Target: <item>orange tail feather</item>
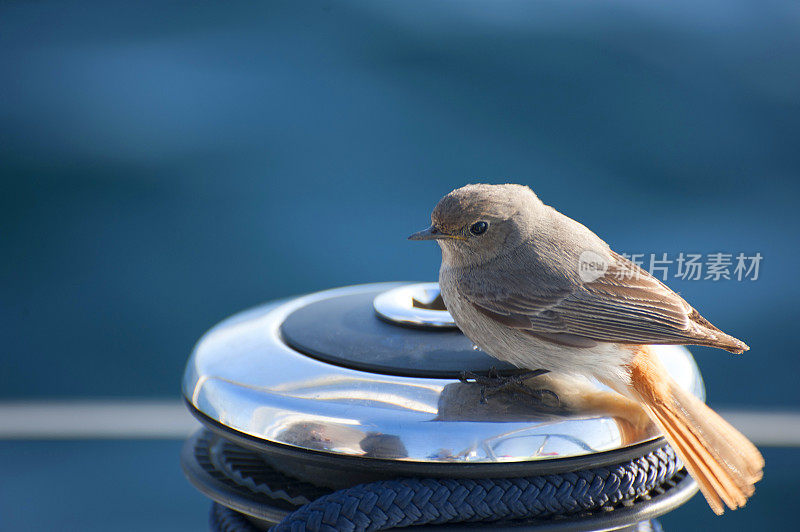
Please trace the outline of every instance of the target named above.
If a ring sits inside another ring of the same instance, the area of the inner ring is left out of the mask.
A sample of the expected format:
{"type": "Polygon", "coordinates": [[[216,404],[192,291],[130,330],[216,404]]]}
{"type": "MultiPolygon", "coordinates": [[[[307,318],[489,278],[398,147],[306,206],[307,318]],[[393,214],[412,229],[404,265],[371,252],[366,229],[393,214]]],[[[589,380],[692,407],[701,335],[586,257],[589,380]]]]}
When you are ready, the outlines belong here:
{"type": "Polygon", "coordinates": [[[741,507],[754,492],[754,483],[761,479],[764,461],[756,447],[744,436],[696,397],[679,387],[669,376],[656,356],[643,346],[637,353],[630,364],[631,380],[628,390],[616,390],[639,400],[652,421],[659,427],[696,481],[714,513],[722,514],[724,509],[723,503],[731,509],[741,507]]]}

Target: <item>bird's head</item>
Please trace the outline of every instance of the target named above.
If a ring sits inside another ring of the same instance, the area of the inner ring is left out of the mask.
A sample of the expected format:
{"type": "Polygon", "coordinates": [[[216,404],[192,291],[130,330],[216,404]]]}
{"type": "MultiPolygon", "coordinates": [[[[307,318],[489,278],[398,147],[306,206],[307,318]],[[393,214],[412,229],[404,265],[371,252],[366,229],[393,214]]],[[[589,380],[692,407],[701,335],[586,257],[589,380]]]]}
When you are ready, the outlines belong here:
{"type": "Polygon", "coordinates": [[[531,235],[537,214],[544,206],[530,188],[520,185],[507,184],[503,185],[473,184],[454,190],[440,200],[431,214],[431,227],[409,236],[409,240],[436,240],[442,249],[444,259],[457,265],[486,262],[525,242],[531,235]]]}

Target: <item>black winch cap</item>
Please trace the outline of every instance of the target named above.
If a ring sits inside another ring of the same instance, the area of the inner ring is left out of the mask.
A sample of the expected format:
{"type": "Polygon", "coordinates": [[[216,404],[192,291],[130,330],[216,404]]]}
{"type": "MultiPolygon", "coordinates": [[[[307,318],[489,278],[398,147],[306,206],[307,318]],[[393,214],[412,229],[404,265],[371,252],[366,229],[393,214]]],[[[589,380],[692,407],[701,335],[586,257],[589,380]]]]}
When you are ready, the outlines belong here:
{"type": "Polygon", "coordinates": [[[378,288],[373,291],[337,296],[311,303],[290,313],[281,325],[281,332],[286,343],[294,349],[306,355],[331,364],[374,373],[413,377],[442,378],[458,378],[464,370],[484,375],[492,368],[505,375],[521,372],[516,367],[493,358],[482,351],[474,349],[471,342],[458,329],[420,329],[388,323],[377,316],[373,307],[373,299],[385,289],[378,288]]]}

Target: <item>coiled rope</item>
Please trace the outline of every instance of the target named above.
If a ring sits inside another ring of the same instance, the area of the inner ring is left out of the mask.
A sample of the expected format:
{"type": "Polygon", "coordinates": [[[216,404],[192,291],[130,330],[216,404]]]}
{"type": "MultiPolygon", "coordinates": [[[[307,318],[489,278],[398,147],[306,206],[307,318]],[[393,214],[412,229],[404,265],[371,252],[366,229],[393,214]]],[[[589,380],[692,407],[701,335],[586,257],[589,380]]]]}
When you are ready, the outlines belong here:
{"type": "MultiPolygon", "coordinates": [[[[663,446],[639,458],[620,464],[555,475],[490,479],[453,479],[405,478],[367,483],[344,489],[323,496],[295,510],[272,528],[270,532],[365,532],[428,524],[509,521],[569,515],[597,510],[635,499],[668,482],[679,470],[677,458],[671,448],[663,446]]],[[[227,517],[228,526],[218,519],[216,528],[221,532],[239,532],[244,530],[236,519],[227,517]]]]}

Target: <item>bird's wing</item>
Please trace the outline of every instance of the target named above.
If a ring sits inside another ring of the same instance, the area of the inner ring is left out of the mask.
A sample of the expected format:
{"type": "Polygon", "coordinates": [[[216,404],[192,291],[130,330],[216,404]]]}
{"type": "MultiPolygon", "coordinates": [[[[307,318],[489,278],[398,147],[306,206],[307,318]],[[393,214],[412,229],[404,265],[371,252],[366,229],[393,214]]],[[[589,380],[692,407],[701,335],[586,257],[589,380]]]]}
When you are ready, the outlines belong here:
{"type": "MultiPolygon", "coordinates": [[[[593,281],[579,284],[562,283],[552,286],[519,274],[513,275],[512,282],[475,277],[459,281],[458,291],[482,313],[505,325],[519,329],[553,342],[576,347],[591,347],[597,342],[636,344],[691,344],[710,345],[740,351],[745,345],[720,331],[704,319],[682,298],[650,274],[630,261],[612,252],[612,262],[604,275],[593,281]],[[549,287],[543,291],[542,285],[549,287]]],[[[511,272],[497,272],[497,276],[506,276],[511,272]]]]}

